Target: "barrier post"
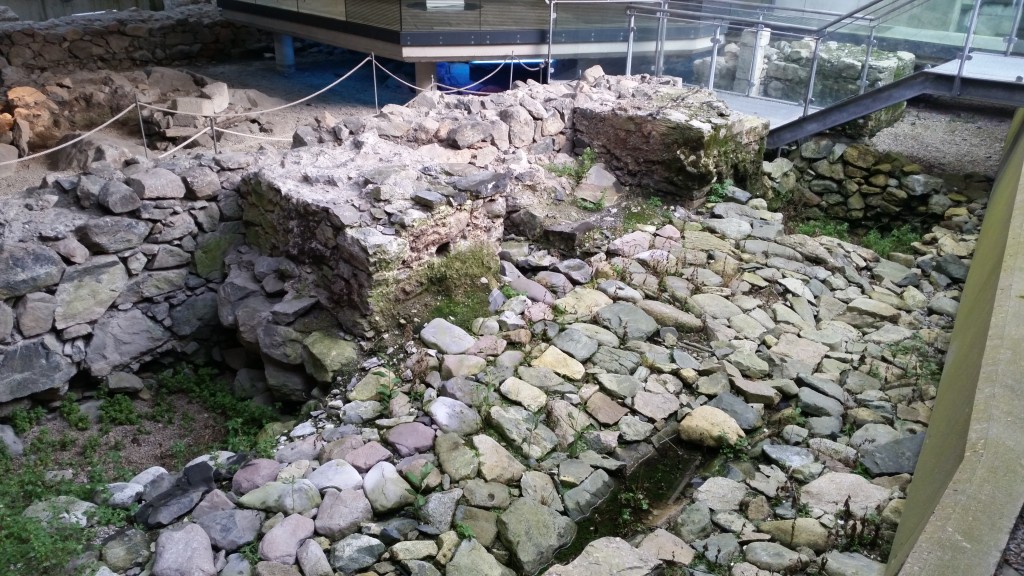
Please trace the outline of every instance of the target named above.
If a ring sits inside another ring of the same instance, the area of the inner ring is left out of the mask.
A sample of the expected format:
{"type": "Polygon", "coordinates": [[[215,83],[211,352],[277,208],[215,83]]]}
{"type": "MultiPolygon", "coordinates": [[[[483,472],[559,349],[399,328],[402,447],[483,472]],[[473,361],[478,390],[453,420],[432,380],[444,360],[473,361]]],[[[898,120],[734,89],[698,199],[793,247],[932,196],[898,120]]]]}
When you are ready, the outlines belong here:
{"type": "Polygon", "coordinates": [[[216,132],[215,121],[214,117],[210,116],[209,119],[209,125],[213,141],[214,153],[219,155],[216,132]]]}
{"type": "Polygon", "coordinates": [[[378,98],[377,75],[377,64],[375,58],[375,54],[371,52],[371,59],[373,79],[373,88],[375,107],[376,113],[379,114],[380,110],[378,98]]]}
{"type": "Polygon", "coordinates": [[[145,156],[148,161],[149,158],[148,144],[145,133],[144,126],[143,118],[141,110],[141,106],[139,101],[137,91],[134,95],[135,99],[135,105],[138,115],[140,129],[140,133],[142,138],[145,156]]]}

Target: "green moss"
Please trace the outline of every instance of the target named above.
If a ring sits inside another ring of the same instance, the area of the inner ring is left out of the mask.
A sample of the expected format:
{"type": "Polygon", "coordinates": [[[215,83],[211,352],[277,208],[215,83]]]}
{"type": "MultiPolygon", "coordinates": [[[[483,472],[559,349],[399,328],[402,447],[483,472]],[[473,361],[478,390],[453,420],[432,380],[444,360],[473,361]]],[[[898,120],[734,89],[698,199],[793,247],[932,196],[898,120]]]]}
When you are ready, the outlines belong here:
{"type": "Polygon", "coordinates": [[[194,257],[197,275],[209,280],[217,280],[223,278],[224,274],[223,266],[225,257],[232,248],[244,241],[244,236],[237,234],[224,234],[219,231],[201,236],[194,257]]]}

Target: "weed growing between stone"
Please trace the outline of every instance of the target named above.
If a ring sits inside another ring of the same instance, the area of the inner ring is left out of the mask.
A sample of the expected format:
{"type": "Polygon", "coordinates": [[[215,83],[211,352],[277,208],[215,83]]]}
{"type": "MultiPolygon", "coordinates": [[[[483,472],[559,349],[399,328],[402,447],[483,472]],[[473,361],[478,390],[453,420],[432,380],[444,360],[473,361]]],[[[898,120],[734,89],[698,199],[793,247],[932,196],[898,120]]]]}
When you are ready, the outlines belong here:
{"type": "Polygon", "coordinates": [[[903,224],[888,230],[874,228],[864,232],[860,232],[850,229],[850,224],[843,220],[828,218],[816,218],[803,221],[796,225],[796,232],[810,236],[828,236],[841,240],[858,244],[875,252],[883,258],[888,258],[891,253],[914,254],[913,244],[921,241],[923,234],[920,228],[912,224],[903,224]]]}
{"type": "MultiPolygon", "coordinates": [[[[0,574],[63,574],[68,565],[84,551],[87,543],[96,539],[97,526],[124,526],[131,511],[100,507],[90,513],[94,526],[86,527],[54,521],[46,523],[37,518],[24,516],[22,512],[32,503],[60,496],[70,496],[89,501],[97,490],[110,481],[128,479],[123,475],[109,475],[102,472],[100,466],[94,467],[88,482],[80,483],[47,474],[57,466],[52,455],[60,441],[42,432],[26,448],[24,455],[18,459],[11,457],[0,443],[0,554],[0,574]]],[[[89,566],[85,563],[72,572],[75,576],[87,573],[89,566]]],[[[112,458],[115,454],[107,453],[103,458],[112,458]]]]}
{"type": "Polygon", "coordinates": [[[602,195],[598,201],[593,201],[583,198],[576,198],[575,202],[576,206],[582,210],[590,212],[599,212],[605,208],[605,197],[602,195]]]}
{"type": "Polygon", "coordinates": [[[728,199],[729,188],[734,185],[732,179],[726,179],[726,180],[712,184],[708,193],[705,198],[708,203],[718,203],[728,199]]]}
{"type": "Polygon", "coordinates": [[[573,184],[574,188],[580,185],[592,167],[597,163],[598,159],[596,153],[593,149],[588,147],[583,152],[573,163],[565,164],[549,164],[545,166],[548,171],[557,176],[568,178],[573,184]]]}
{"type": "Polygon", "coordinates": [[[488,302],[487,297],[495,281],[498,270],[498,260],[493,248],[483,244],[474,244],[454,251],[444,257],[430,261],[419,274],[424,293],[433,303],[429,318],[440,317],[447,318],[457,325],[468,328],[474,319],[488,314],[488,302]]]}
{"type": "Polygon", "coordinates": [[[850,240],[849,225],[847,222],[841,220],[827,219],[811,219],[798,224],[796,228],[798,233],[810,236],[827,236],[846,241],[850,240]]]}
{"type": "Polygon", "coordinates": [[[908,254],[913,254],[913,243],[921,241],[921,230],[910,224],[903,224],[888,231],[883,231],[877,228],[870,231],[861,238],[860,244],[884,257],[888,257],[893,252],[908,254]]]}
{"type": "MultiPolygon", "coordinates": [[[[0,574],[90,574],[96,570],[90,562],[77,563],[76,559],[111,528],[128,526],[135,507],[120,510],[102,504],[88,512],[88,527],[24,516],[23,511],[31,504],[65,495],[91,503],[107,483],[129,480],[139,470],[130,470],[123,462],[124,441],[110,438],[114,427],[134,429],[133,438],[151,434],[150,426],[196,419],[194,415],[184,413],[169,398],[176,394],[185,395],[220,416],[226,438],[215,445],[269,456],[274,439],[264,440],[257,435],[266,423],[281,419],[276,410],[234,397],[219,373],[211,368],[178,368],[158,375],[152,407],[149,411],[139,410],[127,395],[101,393],[97,427],[69,394],[56,412],[70,429],[84,432],[84,436],[68,433],[56,436],[47,428],[39,426],[47,415],[42,407],[14,410],[9,421],[18,434],[31,438],[22,456],[15,458],[0,446],[0,574]],[[71,475],[53,474],[53,470],[74,469],[71,475]]],[[[202,451],[214,448],[214,444],[193,445],[177,439],[169,448],[167,455],[179,468],[202,451]]]]}
{"type": "Polygon", "coordinates": [[[273,438],[265,439],[259,437],[259,433],[266,424],[280,420],[278,410],[235,397],[227,383],[220,379],[220,375],[214,368],[180,368],[176,370],[169,370],[159,374],[157,379],[156,400],[151,419],[166,419],[173,416],[166,413],[170,406],[165,402],[161,402],[161,394],[182,393],[196,401],[212,412],[222,415],[227,437],[225,441],[226,449],[235,452],[244,452],[249,451],[267,455],[273,447],[273,438]]]}
{"type": "Polygon", "coordinates": [[[622,227],[627,232],[635,230],[640,226],[644,225],[659,226],[668,221],[670,214],[669,210],[665,208],[663,201],[658,196],[649,196],[641,202],[636,202],[624,209],[622,227]]]}

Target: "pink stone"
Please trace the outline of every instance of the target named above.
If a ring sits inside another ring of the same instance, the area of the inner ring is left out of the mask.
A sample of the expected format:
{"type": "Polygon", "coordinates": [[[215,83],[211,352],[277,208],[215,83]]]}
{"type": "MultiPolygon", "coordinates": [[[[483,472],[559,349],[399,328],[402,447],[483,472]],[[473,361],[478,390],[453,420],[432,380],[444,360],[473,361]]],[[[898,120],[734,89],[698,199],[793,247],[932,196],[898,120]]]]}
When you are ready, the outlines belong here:
{"type": "Polygon", "coordinates": [[[399,424],[386,433],[387,442],[395,448],[400,456],[406,457],[418,453],[428,451],[432,448],[436,432],[430,427],[418,422],[399,424]]]}
{"type": "Polygon", "coordinates": [[[232,492],[241,496],[271,481],[275,481],[282,465],[276,461],[267,459],[256,459],[247,463],[234,474],[232,481],[232,492]]]}
{"type": "Polygon", "coordinates": [[[629,410],[617,403],[608,396],[600,392],[595,392],[588,400],[586,406],[586,410],[597,420],[605,425],[613,425],[629,412],[629,410]]]}
{"type": "Polygon", "coordinates": [[[486,335],[479,338],[472,348],[466,354],[480,356],[496,356],[502,353],[507,345],[506,341],[493,335],[486,335]]]}
{"type": "Polygon", "coordinates": [[[374,440],[348,453],[343,459],[348,462],[361,473],[365,473],[376,464],[383,461],[391,459],[392,455],[390,451],[379,443],[374,440]]]}
{"type": "Polygon", "coordinates": [[[264,536],[259,545],[259,557],[265,560],[290,565],[295,565],[297,551],[302,542],[314,535],[314,520],[298,514],[292,514],[282,520],[264,536]]]}

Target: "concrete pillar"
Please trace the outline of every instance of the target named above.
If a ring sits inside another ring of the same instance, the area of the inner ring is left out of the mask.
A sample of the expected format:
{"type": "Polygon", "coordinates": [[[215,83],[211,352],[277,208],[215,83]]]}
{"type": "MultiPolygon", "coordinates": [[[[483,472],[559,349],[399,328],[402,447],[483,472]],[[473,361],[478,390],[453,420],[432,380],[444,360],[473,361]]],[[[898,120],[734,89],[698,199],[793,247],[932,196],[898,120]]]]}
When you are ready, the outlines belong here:
{"type": "Polygon", "coordinates": [[[415,83],[418,88],[425,89],[429,89],[436,74],[437,63],[432,61],[427,62],[415,62],[415,83]]]}
{"type": "Polygon", "coordinates": [[[284,75],[289,75],[295,71],[295,61],[293,39],[290,35],[280,34],[273,34],[276,64],[277,70],[284,75]]]}
{"type": "Polygon", "coordinates": [[[764,60],[765,49],[770,41],[771,29],[765,28],[761,29],[745,29],[741,36],[739,57],[733,91],[744,93],[750,96],[760,95],[760,89],[766,67],[764,60]]]}

